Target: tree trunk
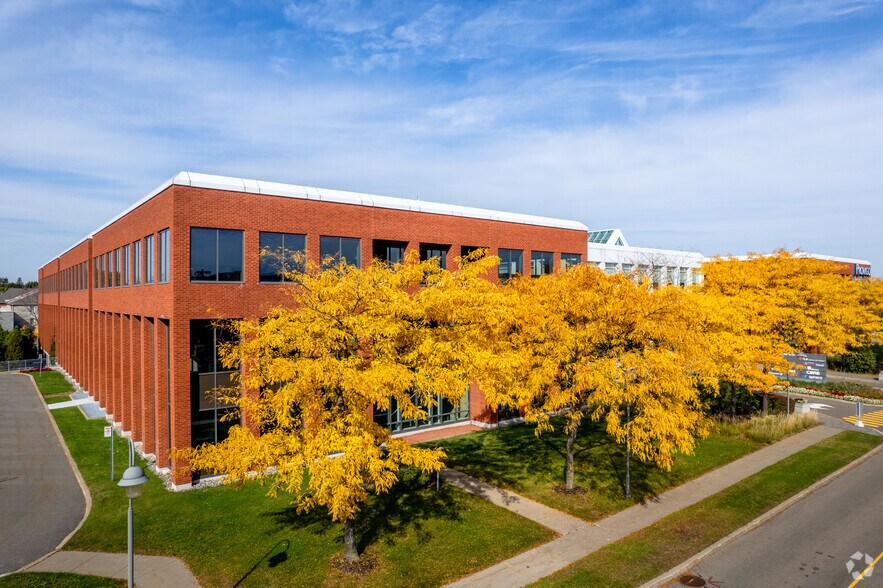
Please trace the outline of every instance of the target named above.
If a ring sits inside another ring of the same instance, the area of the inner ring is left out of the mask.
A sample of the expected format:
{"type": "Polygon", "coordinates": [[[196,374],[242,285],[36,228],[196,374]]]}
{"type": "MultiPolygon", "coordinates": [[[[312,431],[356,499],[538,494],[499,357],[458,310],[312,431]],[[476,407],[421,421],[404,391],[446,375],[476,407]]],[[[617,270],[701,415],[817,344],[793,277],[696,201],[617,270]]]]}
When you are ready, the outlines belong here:
{"type": "Polygon", "coordinates": [[[565,490],[572,490],[575,488],[574,473],[574,444],[577,434],[577,427],[574,426],[569,433],[566,446],[566,457],[565,480],[565,490]]]}
{"type": "Polygon", "coordinates": [[[762,400],[762,413],[764,417],[768,416],[769,397],[767,393],[763,393],[762,400]]]}
{"type": "Polygon", "coordinates": [[[352,519],[347,519],[344,524],[345,559],[346,562],[351,563],[359,562],[360,558],[357,548],[355,537],[354,524],[352,519]]]}
{"type": "Polygon", "coordinates": [[[630,422],[631,418],[630,409],[630,404],[627,404],[627,422],[629,427],[627,431],[626,448],[626,465],[625,488],[625,498],[630,500],[630,422]]]}

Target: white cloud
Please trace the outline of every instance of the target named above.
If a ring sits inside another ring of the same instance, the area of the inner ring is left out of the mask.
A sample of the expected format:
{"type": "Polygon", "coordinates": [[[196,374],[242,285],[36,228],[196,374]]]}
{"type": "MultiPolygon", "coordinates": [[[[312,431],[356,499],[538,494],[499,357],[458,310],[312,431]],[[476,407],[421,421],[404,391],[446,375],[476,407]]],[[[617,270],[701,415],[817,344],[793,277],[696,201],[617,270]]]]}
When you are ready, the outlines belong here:
{"type": "Polygon", "coordinates": [[[879,0],[771,0],[765,4],[747,19],[746,24],[753,27],[764,28],[780,28],[798,26],[807,24],[828,22],[853,16],[878,8],[881,4],[879,0]]]}

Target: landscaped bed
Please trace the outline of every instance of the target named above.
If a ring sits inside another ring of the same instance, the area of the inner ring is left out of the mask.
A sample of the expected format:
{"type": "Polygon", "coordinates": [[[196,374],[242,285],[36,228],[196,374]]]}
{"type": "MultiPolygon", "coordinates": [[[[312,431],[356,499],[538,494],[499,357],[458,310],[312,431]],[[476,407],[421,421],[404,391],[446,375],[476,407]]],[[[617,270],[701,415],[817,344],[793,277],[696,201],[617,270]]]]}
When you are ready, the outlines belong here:
{"type": "MultiPolygon", "coordinates": [[[[373,499],[357,520],[357,538],[361,548],[378,559],[378,569],[360,580],[332,569],[331,558],[343,550],[342,527],[321,514],[297,515],[286,496],[267,498],[267,487],[252,482],[239,489],[225,486],[174,493],[164,490],[161,481],[154,479],[144,486],[144,494],[134,502],[136,553],[177,556],[191,567],[201,584],[208,586],[341,586],[442,585],[552,539],[554,533],[532,522],[457,489],[444,485],[437,492],[432,478],[408,470],[402,483],[390,494],[373,499]]],[[[126,497],[109,475],[109,439],[103,438],[103,421],[86,421],[75,407],[52,412],[79,468],[90,489],[93,505],[87,521],[65,548],[75,550],[124,552],[126,548],[126,497]]],[[[126,460],[126,443],[116,442],[117,479],[126,460]]]]}
{"type": "Polygon", "coordinates": [[[823,397],[836,398],[849,401],[855,401],[862,400],[866,402],[877,404],[883,404],[883,389],[876,388],[856,382],[834,382],[816,383],[797,381],[792,381],[784,388],[792,393],[800,393],[823,397]]]}
{"type": "Polygon", "coordinates": [[[852,461],[883,442],[882,438],[856,432],[848,431],[809,447],[716,494],[671,515],[652,525],[595,552],[565,569],[538,582],[535,586],[548,587],[574,587],[598,586],[627,588],[642,585],[706,548],[790,497],[852,461]]]}
{"type": "Polygon", "coordinates": [[[782,426],[770,426],[770,419],[738,422],[716,423],[714,432],[706,438],[698,440],[694,455],[677,455],[671,472],[631,459],[631,500],[624,499],[625,450],[606,435],[601,424],[585,419],[576,439],[575,460],[575,482],[587,492],[563,494],[554,488],[564,480],[565,437],[558,429],[562,423],[555,419],[556,431],[536,438],[533,425],[523,424],[475,433],[428,444],[442,447],[449,453],[445,465],[589,521],[595,521],[642,501],[651,499],[662,492],[759,449],[765,444],[814,424],[811,419],[789,430],[782,426]]]}

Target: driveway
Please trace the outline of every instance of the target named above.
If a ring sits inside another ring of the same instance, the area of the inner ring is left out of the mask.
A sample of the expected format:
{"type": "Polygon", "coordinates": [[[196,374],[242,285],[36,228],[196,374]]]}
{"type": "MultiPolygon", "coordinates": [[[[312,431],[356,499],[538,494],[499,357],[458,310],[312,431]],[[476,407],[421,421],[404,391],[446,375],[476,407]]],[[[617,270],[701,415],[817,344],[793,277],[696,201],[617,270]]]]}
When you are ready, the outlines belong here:
{"type": "Polygon", "coordinates": [[[0,488],[0,575],[12,572],[54,550],[78,525],[85,515],[86,499],[40,398],[29,377],[17,374],[0,374],[0,488]]]}

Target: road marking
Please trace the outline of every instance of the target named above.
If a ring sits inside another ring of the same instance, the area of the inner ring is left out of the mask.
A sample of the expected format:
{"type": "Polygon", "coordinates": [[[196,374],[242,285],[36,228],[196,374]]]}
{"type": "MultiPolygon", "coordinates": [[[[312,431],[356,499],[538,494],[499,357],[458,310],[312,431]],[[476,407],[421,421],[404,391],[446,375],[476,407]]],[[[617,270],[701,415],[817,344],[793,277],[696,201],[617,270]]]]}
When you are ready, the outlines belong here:
{"type": "MultiPolygon", "coordinates": [[[[862,418],[862,422],[867,426],[876,427],[883,427],[883,410],[872,411],[874,412],[865,413],[862,418]]],[[[847,416],[842,419],[853,424],[858,420],[856,416],[847,416]]]]}
{"type": "MultiPolygon", "coordinates": [[[[877,562],[883,557],[883,552],[881,552],[867,568],[847,587],[849,588],[853,588],[863,579],[865,574],[874,567],[877,562]]],[[[883,412],[882,410],[878,412],[883,412]]]]}

